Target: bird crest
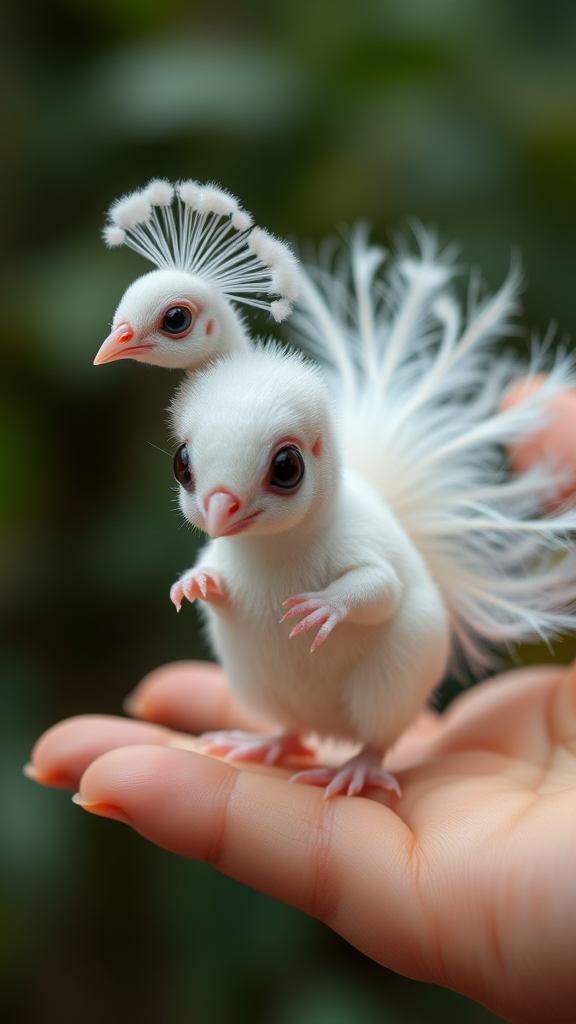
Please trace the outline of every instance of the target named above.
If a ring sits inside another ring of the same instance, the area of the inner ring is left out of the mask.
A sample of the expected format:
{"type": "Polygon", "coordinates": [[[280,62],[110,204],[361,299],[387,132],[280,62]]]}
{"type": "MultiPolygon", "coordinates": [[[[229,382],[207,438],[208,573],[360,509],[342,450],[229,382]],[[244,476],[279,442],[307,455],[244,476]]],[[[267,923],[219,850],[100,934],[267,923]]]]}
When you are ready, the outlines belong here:
{"type": "Polygon", "coordinates": [[[229,299],[269,311],[278,323],[290,314],[296,296],[299,272],[296,258],[287,245],[264,230],[253,226],[253,219],[233,195],[216,185],[187,180],[173,185],[169,181],[156,179],[140,190],[135,191],[114,202],[108,212],[109,222],[102,233],[108,247],[128,246],[148,259],[160,269],[178,269],[203,279],[219,288],[229,299]]]}

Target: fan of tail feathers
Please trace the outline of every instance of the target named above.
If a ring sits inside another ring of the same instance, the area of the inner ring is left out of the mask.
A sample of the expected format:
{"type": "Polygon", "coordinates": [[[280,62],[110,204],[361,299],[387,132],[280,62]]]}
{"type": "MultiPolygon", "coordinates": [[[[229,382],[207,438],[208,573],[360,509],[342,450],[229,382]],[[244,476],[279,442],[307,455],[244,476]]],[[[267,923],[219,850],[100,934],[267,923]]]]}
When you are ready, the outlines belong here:
{"type": "Polygon", "coordinates": [[[231,300],[268,310],[279,323],[290,314],[297,293],[298,266],[295,256],[287,245],[264,230],[253,226],[252,217],[229,192],[214,184],[201,184],[195,181],[182,181],[174,185],[164,180],[153,180],[143,189],[122,197],[111,206],[108,214],[109,220],[103,232],[106,245],[116,247],[125,244],[145,257],[160,269],[176,269],[188,272],[213,284],[231,300]],[[277,296],[273,300],[262,296],[277,296]]]}
{"type": "Polygon", "coordinates": [[[520,267],[516,264],[495,296],[479,299],[479,278],[472,276],[465,318],[450,286],[455,274],[454,251],[439,252],[434,235],[415,227],[420,256],[400,251],[385,274],[386,252],[369,243],[367,228],[361,225],[352,233],[348,249],[324,248],[317,265],[301,275],[299,303],[293,321],[304,348],[326,365],[340,425],[346,465],[366,477],[383,495],[425,560],[442,593],[451,617],[456,641],[453,668],[461,673],[467,664],[474,674],[498,664],[497,647],[552,638],[576,630],[576,559],[570,539],[576,532],[576,508],[564,505],[550,512],[567,479],[551,460],[521,474],[512,474],[505,453],[506,445],[531,435],[551,417],[551,398],[575,384],[574,360],[559,352],[549,361],[550,336],[534,351],[527,367],[515,355],[495,349],[494,341],[514,332],[511,320],[519,308],[520,267]],[[547,368],[543,385],[507,409],[502,403],[510,382],[547,368]]]}

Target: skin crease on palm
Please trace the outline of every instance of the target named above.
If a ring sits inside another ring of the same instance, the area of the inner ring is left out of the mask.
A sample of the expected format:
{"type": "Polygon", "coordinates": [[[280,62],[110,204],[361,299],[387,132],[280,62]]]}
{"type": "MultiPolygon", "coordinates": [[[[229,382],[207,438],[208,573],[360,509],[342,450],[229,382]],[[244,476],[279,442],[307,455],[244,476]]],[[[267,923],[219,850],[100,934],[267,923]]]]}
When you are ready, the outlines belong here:
{"type": "MultiPolygon", "coordinates": [[[[79,792],[78,802],[91,813],[121,820],[161,847],[212,863],[219,870],[320,919],[371,958],[411,978],[443,985],[472,997],[509,1021],[558,1024],[576,1021],[576,875],[576,666],[520,669],[464,692],[441,717],[427,712],[399,741],[384,764],[400,778],[402,798],[375,789],[362,797],[324,800],[321,789],[287,784],[291,769],[228,763],[199,753],[194,735],[207,730],[237,728],[269,731],[270,725],[249,719],[231,697],[222,674],[215,666],[185,663],[161,667],[143,680],[129,699],[129,711],[141,721],[86,715],[56,725],[37,741],[27,773],[38,782],[79,792]]],[[[564,397],[553,422],[511,457],[521,467],[553,450],[576,479],[576,452],[565,442],[576,433],[576,394],[564,397]]]]}

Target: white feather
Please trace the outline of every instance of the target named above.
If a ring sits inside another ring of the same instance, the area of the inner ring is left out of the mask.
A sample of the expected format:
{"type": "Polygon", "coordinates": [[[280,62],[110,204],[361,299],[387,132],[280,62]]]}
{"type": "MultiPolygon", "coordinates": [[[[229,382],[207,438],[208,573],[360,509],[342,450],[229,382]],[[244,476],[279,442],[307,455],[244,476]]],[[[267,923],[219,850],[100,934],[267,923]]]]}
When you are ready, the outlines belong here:
{"type": "Polygon", "coordinates": [[[493,646],[550,637],[576,629],[576,558],[566,550],[576,530],[576,511],[573,506],[554,513],[548,509],[562,487],[562,475],[553,465],[539,466],[516,478],[510,477],[503,448],[530,436],[551,418],[553,397],[575,384],[573,360],[559,357],[539,389],[508,409],[499,410],[508,385],[523,374],[540,370],[542,359],[537,352],[528,368],[512,357],[496,353],[491,342],[511,332],[511,319],[518,308],[520,269],[515,264],[499,292],[479,304],[472,300],[466,324],[449,284],[454,272],[446,255],[438,255],[432,236],[420,233],[421,258],[403,256],[393,263],[386,277],[378,274],[385,253],[370,244],[363,226],[353,234],[348,258],[304,272],[295,324],[305,346],[327,365],[331,386],[337,402],[346,464],[360,473],[376,487],[423,556],[444,598],[461,652],[474,668],[494,663],[493,646]]]}
{"type": "Polygon", "coordinates": [[[145,194],[152,205],[160,207],[167,207],[172,203],[174,196],[174,188],[170,182],[162,179],[153,179],[148,185],[145,190],[145,194]]]}
{"type": "Polygon", "coordinates": [[[116,247],[124,244],[126,237],[126,233],[124,229],[113,224],[109,225],[106,225],[103,231],[104,240],[108,247],[116,247]]]}
{"type": "Polygon", "coordinates": [[[110,218],[115,225],[127,230],[133,229],[138,225],[148,219],[151,213],[151,202],[145,192],[134,192],[116,201],[112,206],[109,214],[110,218]]]}

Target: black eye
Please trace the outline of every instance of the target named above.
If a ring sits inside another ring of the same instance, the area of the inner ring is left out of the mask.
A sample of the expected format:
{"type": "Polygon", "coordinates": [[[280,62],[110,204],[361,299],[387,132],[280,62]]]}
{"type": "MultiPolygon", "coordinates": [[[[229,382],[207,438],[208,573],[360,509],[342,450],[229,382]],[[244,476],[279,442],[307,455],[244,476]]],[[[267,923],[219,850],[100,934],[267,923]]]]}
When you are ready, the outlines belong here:
{"type": "Polygon", "coordinates": [[[190,310],[185,306],[172,306],[164,314],[161,326],[161,330],[169,334],[177,335],[189,329],[192,322],[192,315],[190,310]]]}
{"type": "Polygon", "coordinates": [[[298,448],[291,445],[283,448],[275,455],[272,464],[272,469],[270,482],[272,486],[284,489],[293,489],[302,481],[305,468],[303,458],[298,448]]]}
{"type": "Polygon", "coordinates": [[[174,474],[177,481],[185,490],[190,491],[194,489],[195,481],[190,469],[190,455],[186,443],[183,443],[178,449],[174,458],[174,474]]]}

